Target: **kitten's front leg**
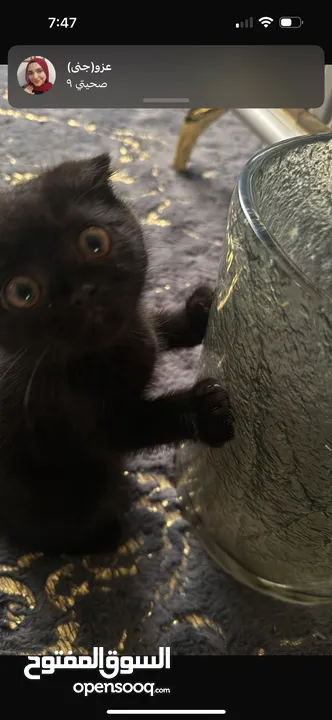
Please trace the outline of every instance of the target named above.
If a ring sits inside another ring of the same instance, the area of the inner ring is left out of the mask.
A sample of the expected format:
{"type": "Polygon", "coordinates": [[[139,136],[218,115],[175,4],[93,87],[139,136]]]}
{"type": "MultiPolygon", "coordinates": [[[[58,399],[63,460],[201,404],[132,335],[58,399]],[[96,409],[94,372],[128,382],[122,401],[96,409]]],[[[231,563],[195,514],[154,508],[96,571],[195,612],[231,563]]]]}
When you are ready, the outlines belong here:
{"type": "Polygon", "coordinates": [[[146,448],[166,444],[172,444],[186,439],[200,440],[213,447],[219,447],[233,438],[233,424],[231,408],[227,392],[213,379],[208,378],[197,383],[193,388],[163,396],[154,400],[143,401],[135,408],[131,409],[130,413],[124,413],[124,420],[121,433],[121,421],[117,424],[118,430],[116,441],[117,449],[125,452],[136,451],[146,448]]]}
{"type": "Polygon", "coordinates": [[[155,320],[156,328],[158,335],[162,340],[164,344],[164,349],[169,350],[178,348],[193,347],[200,344],[204,337],[210,309],[214,295],[214,291],[210,288],[206,286],[199,286],[188,299],[183,307],[176,310],[163,309],[156,315],[155,320]]]}

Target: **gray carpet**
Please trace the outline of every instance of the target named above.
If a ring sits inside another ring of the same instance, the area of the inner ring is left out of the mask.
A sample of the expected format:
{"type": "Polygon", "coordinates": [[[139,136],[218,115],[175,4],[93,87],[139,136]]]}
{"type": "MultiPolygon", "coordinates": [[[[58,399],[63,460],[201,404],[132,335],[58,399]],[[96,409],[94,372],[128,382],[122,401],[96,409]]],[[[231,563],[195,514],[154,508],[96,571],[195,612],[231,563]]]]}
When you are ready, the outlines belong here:
{"type": "MultiPolygon", "coordinates": [[[[160,645],[171,644],[173,653],[194,654],[264,655],[279,654],[330,654],[332,649],[332,615],[330,609],[308,610],[288,607],[244,589],[218,569],[194,540],[182,515],[180,502],[172,485],[175,468],[173,450],[165,449],[159,452],[139,455],[128,469],[127,480],[132,492],[131,539],[114,557],[82,558],[61,557],[56,561],[35,555],[17,556],[14,550],[1,544],[0,551],[0,652],[14,654],[44,653],[54,650],[89,652],[96,644],[128,653],[155,652],[160,645]]],[[[170,167],[177,137],[184,110],[60,110],[33,113],[9,109],[6,97],[6,68],[0,70],[1,93],[0,108],[1,184],[25,181],[47,164],[109,151],[118,170],[115,180],[118,190],[132,201],[144,226],[151,255],[151,268],[148,291],[151,302],[156,305],[183,299],[195,284],[216,279],[220,249],[225,231],[227,212],[234,183],[244,164],[259,147],[257,140],[231,113],[218,121],[201,137],[193,154],[190,172],[183,176],[176,175],[170,167]]],[[[159,390],[179,386],[194,379],[199,349],[167,355],[157,371],[156,386],[159,390]]]]}

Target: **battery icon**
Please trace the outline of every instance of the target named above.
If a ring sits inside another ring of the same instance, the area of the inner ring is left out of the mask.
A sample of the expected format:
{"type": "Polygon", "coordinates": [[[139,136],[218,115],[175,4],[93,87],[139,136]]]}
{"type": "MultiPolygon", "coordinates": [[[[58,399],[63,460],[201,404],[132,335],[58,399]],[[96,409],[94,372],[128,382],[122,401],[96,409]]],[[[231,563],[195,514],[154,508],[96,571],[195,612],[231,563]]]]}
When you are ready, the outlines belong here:
{"type": "Polygon", "coordinates": [[[292,17],[282,17],[279,19],[279,23],[280,27],[285,28],[298,28],[302,26],[303,22],[301,18],[299,17],[294,16],[292,17]]]}

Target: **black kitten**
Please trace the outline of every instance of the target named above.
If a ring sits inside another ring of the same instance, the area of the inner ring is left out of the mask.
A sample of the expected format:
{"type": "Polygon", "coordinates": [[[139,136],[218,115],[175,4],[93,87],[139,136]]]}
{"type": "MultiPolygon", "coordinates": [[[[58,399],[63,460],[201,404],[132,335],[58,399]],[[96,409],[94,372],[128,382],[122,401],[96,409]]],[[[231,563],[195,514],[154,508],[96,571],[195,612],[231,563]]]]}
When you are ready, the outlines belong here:
{"type": "Polygon", "coordinates": [[[108,548],[117,542],[128,505],[123,461],[126,453],[192,437],[218,447],[232,437],[232,420],[226,393],[210,378],[191,388],[149,401],[146,392],[159,350],[193,346],[202,342],[213,293],[207,288],[199,288],[180,309],[154,314],[145,309],[142,300],[147,264],[147,257],[140,226],[125,203],[116,197],[110,183],[109,157],[104,154],[92,159],[65,163],[43,173],[36,179],[11,190],[0,198],[0,344],[1,348],[0,389],[0,530],[15,546],[50,552],[91,552],[101,548],[105,537],[108,548]]]}

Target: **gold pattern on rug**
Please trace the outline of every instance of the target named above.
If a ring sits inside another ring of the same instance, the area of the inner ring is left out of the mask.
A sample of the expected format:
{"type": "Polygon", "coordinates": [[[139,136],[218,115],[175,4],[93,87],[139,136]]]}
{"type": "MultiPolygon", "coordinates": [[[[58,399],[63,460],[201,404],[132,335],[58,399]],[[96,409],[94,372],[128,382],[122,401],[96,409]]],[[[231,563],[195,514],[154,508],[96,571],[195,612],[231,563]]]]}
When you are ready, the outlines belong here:
{"type": "MultiPolygon", "coordinates": [[[[121,578],[130,577],[139,573],[140,564],[144,558],[152,559],[154,555],[160,556],[163,569],[167,568],[167,554],[172,549],[171,530],[182,518],[180,509],[174,509],[174,488],[165,476],[139,472],[136,476],[138,484],[147,492],[138,499],[136,506],[160,515],[162,519],[162,527],[161,532],[162,548],[155,553],[144,552],[145,539],[143,535],[130,539],[119,548],[111,563],[104,566],[94,566],[93,556],[84,556],[76,562],[66,562],[50,573],[44,582],[44,595],[47,602],[58,610],[62,617],[62,621],[55,629],[54,644],[41,650],[39,654],[44,654],[58,650],[88,653],[87,649],[81,647],[79,639],[80,627],[75,608],[77,601],[84,602],[84,597],[90,593],[91,584],[101,592],[112,592],[114,584],[121,578]],[[79,571],[85,573],[85,581],[78,581],[79,571]]],[[[15,564],[0,566],[0,591],[9,598],[6,615],[8,628],[13,631],[24,622],[26,615],[19,609],[16,614],[12,599],[18,596],[23,601],[27,610],[37,612],[35,596],[25,581],[21,580],[20,575],[43,557],[42,553],[30,553],[18,558],[15,564]]],[[[187,532],[182,534],[182,550],[176,567],[171,568],[166,582],[151,588],[151,598],[142,623],[151,617],[157,603],[167,603],[176,591],[182,594],[186,581],[186,570],[190,549],[187,532]]],[[[124,652],[128,633],[127,628],[122,628],[117,648],[119,652],[124,652]]],[[[194,623],[194,616],[189,616],[183,621],[194,623]]],[[[204,620],[205,624],[212,626],[211,621],[204,620]]],[[[216,627],[214,631],[221,633],[220,629],[216,627]]]]}

